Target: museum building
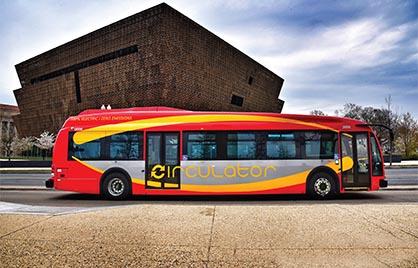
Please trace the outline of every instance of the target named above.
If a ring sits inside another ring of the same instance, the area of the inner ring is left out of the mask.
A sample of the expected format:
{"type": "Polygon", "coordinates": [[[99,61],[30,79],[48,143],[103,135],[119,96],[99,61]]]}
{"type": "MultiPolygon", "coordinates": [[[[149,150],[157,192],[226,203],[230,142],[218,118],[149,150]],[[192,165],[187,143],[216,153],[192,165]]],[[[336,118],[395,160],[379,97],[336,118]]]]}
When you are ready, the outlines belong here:
{"type": "Polygon", "coordinates": [[[168,5],[163,3],[85,35],[34,57],[16,65],[16,70],[22,87],[13,91],[20,111],[19,115],[14,116],[14,121],[20,136],[37,136],[45,130],[56,133],[68,117],[86,109],[99,108],[104,104],[116,108],[151,106],[167,106],[191,110],[281,112],[284,102],[279,97],[284,80],[280,77],[220,38],[168,5]]]}

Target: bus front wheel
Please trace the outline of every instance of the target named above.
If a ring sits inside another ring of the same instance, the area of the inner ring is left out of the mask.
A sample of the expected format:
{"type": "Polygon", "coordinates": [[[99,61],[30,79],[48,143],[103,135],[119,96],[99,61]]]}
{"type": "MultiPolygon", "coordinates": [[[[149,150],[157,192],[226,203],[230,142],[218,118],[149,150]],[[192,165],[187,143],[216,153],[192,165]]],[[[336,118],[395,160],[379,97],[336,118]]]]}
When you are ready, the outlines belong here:
{"type": "Polygon", "coordinates": [[[128,179],[123,173],[117,172],[113,172],[111,173],[110,173],[105,177],[101,186],[101,192],[103,196],[107,199],[120,200],[125,199],[130,195],[131,191],[131,185],[128,179]]]}
{"type": "Polygon", "coordinates": [[[336,183],[334,177],[330,174],[326,172],[318,172],[313,174],[310,178],[308,182],[307,189],[308,194],[313,198],[318,199],[325,199],[330,198],[335,196],[337,192],[337,188],[336,183]]]}

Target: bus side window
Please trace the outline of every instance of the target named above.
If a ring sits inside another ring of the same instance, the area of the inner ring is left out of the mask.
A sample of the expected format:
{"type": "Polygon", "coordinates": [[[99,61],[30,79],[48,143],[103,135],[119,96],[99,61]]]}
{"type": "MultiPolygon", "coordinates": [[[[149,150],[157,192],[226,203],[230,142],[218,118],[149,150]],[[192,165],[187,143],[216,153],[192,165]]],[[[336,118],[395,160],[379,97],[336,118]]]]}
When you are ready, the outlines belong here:
{"type": "Polygon", "coordinates": [[[113,160],[141,160],[143,157],[142,149],[143,151],[143,133],[133,132],[123,132],[125,133],[114,134],[108,138],[109,146],[109,158],[113,160]]]}
{"type": "Polygon", "coordinates": [[[256,159],[256,150],[257,146],[256,141],[256,133],[238,132],[236,133],[227,133],[227,159],[231,160],[248,159],[256,159]]]}
{"type": "Polygon", "coordinates": [[[74,132],[72,132],[69,136],[69,150],[68,154],[69,160],[73,160],[73,156],[74,157],[81,160],[100,160],[102,157],[102,139],[94,140],[86,143],[80,144],[76,144],[73,140],[74,132]]]}
{"type": "Polygon", "coordinates": [[[325,132],[312,131],[308,132],[301,132],[301,142],[304,146],[304,152],[307,159],[333,159],[336,151],[336,146],[338,139],[337,134],[330,132],[325,132]]]}
{"type": "Polygon", "coordinates": [[[294,133],[267,133],[267,145],[266,143],[267,150],[267,159],[296,159],[296,144],[295,137],[294,133]]]}
{"type": "Polygon", "coordinates": [[[194,132],[189,133],[185,134],[185,142],[184,153],[187,153],[187,160],[213,160],[217,159],[218,150],[216,133],[194,132]]]}

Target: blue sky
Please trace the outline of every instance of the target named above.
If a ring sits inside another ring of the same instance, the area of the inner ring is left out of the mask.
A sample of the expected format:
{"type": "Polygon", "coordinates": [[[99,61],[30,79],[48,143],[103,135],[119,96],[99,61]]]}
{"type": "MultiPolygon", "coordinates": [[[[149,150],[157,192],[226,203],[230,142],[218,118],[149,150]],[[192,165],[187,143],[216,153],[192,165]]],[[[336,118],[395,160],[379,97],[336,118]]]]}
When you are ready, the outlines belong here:
{"type": "MultiPolygon", "coordinates": [[[[307,113],[314,109],[320,109],[331,115],[348,102],[366,106],[380,107],[385,105],[384,100],[390,93],[396,110],[401,113],[409,111],[418,119],[418,1],[249,1],[245,0],[215,1],[165,1],[170,5],[222,38],[285,79],[284,85],[280,97],[286,101],[283,112],[290,113],[307,113]]],[[[16,104],[12,90],[20,87],[14,65],[59,45],[130,15],[162,2],[160,1],[126,1],[120,0],[86,1],[78,0],[58,1],[12,1],[0,0],[0,103],[16,104]]]]}

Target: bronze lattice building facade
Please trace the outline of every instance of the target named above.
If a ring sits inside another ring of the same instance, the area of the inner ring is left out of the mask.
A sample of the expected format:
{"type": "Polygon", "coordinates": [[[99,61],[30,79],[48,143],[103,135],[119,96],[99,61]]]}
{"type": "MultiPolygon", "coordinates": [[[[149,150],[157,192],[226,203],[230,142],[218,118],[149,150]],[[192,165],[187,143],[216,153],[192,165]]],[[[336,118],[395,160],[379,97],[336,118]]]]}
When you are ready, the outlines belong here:
{"type": "Polygon", "coordinates": [[[67,117],[74,115],[85,109],[98,108],[103,104],[116,108],[144,106],[168,106],[192,110],[255,111],[281,112],[284,103],[279,97],[284,80],[220,38],[166,4],[161,4],[102,28],[48,51],[16,65],[16,69],[22,87],[13,91],[21,113],[13,119],[21,136],[38,135],[45,130],[56,133],[67,117]]]}

